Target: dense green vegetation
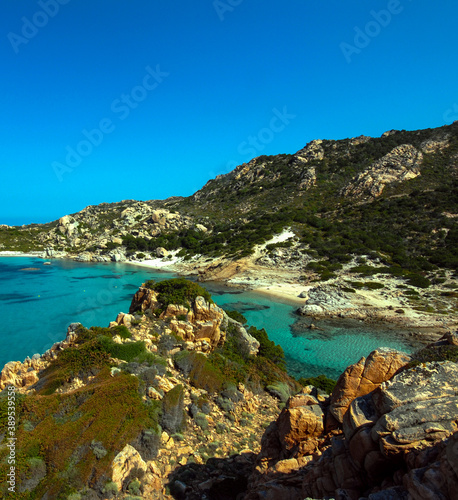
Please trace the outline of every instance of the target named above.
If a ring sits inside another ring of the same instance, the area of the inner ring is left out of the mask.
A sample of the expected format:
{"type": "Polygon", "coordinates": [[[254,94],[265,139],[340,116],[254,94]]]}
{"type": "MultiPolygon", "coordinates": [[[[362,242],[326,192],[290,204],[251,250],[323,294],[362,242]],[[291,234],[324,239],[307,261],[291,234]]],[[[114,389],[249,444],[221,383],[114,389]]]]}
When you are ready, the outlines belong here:
{"type": "MultiPolygon", "coordinates": [[[[458,153],[458,124],[438,128],[415,131],[395,131],[384,137],[322,141],[317,147],[322,153],[309,157],[306,165],[294,155],[259,156],[248,165],[243,165],[235,171],[211,180],[192,197],[150,203],[156,208],[161,207],[192,218],[194,224],[202,223],[209,231],[202,231],[193,226],[175,230],[163,229],[153,237],[148,236],[150,220],[136,214],[131,230],[133,234],[120,235],[119,224],[123,210],[134,205],[134,200],[91,207],[91,213],[97,217],[97,224],[80,221],[80,229],[94,235],[107,228],[120,238],[129,255],[139,256],[163,246],[168,250],[181,249],[179,255],[189,259],[192,255],[223,256],[234,259],[250,255],[255,245],[264,243],[287,227],[292,228],[301,242],[301,251],[315,257],[315,262],[309,263],[309,270],[317,273],[321,280],[332,278],[342,264],[349,261],[352,255],[364,255],[382,260],[385,267],[405,273],[420,287],[428,287],[426,274],[435,270],[436,266],[457,269],[458,261],[456,250],[458,239],[457,219],[453,216],[458,212],[456,157],[458,153]],[[420,177],[387,185],[381,196],[375,198],[344,196],[342,190],[360,173],[396,147],[407,143],[423,151],[420,177]],[[429,151],[423,147],[426,141],[443,141],[445,137],[449,146],[429,151]],[[305,188],[301,186],[308,169],[315,169],[316,180],[305,188]]],[[[57,227],[56,222],[46,225],[9,228],[0,228],[0,243],[5,249],[20,250],[42,249],[40,239],[48,231],[57,227]]],[[[292,242],[268,244],[267,252],[288,248],[292,242]]],[[[121,244],[107,241],[102,252],[109,252],[121,244]]],[[[79,246],[67,248],[64,242],[60,249],[77,253],[83,249],[79,246]]],[[[97,246],[88,245],[91,250],[98,251],[97,246]]]]}
{"type": "Polygon", "coordinates": [[[412,361],[406,366],[409,367],[416,366],[420,365],[424,363],[436,361],[450,361],[458,363],[458,346],[450,345],[445,345],[441,346],[426,347],[421,349],[412,355],[412,361]]]}
{"type": "Polygon", "coordinates": [[[202,296],[208,302],[213,303],[210,293],[206,289],[191,281],[184,278],[174,278],[176,279],[164,280],[158,283],[151,280],[145,283],[146,287],[158,292],[158,300],[164,309],[170,304],[184,305],[189,308],[197,296],[202,296]]]}
{"type": "Polygon", "coordinates": [[[224,213],[235,214],[224,222],[219,220],[214,224],[212,235],[203,235],[199,253],[220,254],[237,257],[248,255],[255,244],[261,243],[288,226],[293,228],[304,244],[316,255],[321,267],[317,270],[323,279],[328,279],[335,270],[331,266],[347,262],[352,254],[382,257],[388,266],[397,266],[413,273],[425,273],[438,266],[456,269],[458,262],[456,251],[458,230],[456,219],[447,216],[448,212],[455,215],[458,209],[457,176],[453,173],[453,158],[458,152],[458,125],[454,124],[441,129],[410,132],[398,131],[386,137],[370,139],[366,142],[351,146],[350,140],[322,142],[325,159],[312,161],[310,165],[316,168],[317,184],[303,194],[297,188],[301,171],[297,169],[293,155],[283,155],[256,158],[256,164],[262,171],[262,177],[254,182],[241,178],[235,179],[232,173],[210,182],[192,198],[180,202],[175,205],[196,214],[210,214],[216,218],[220,202],[225,207],[224,213]],[[424,153],[420,177],[387,187],[379,198],[358,203],[354,199],[342,197],[341,191],[354,176],[399,145],[411,144],[419,149],[423,142],[444,132],[450,133],[449,147],[434,153],[424,153]]]}

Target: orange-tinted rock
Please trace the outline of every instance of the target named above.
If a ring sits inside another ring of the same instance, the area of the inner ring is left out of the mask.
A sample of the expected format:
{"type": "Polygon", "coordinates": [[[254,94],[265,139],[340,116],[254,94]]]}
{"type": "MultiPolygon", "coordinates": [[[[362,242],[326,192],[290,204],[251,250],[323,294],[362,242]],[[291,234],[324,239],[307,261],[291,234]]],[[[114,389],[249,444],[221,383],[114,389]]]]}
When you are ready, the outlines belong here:
{"type": "Polygon", "coordinates": [[[142,286],[136,293],[133,298],[129,309],[129,313],[132,314],[138,311],[144,312],[147,310],[153,310],[159,307],[157,299],[158,294],[152,290],[148,288],[142,286]]]}
{"type": "Polygon", "coordinates": [[[324,415],[319,405],[310,405],[292,408],[284,408],[280,414],[277,421],[279,439],[282,444],[284,450],[291,450],[305,440],[311,438],[320,436],[324,430],[323,423],[323,419],[324,415]]]}
{"type": "Polygon", "coordinates": [[[123,482],[134,468],[139,469],[145,472],[147,471],[147,466],[136,449],[129,444],[124,447],[122,451],[117,454],[112,463],[112,481],[118,486],[118,490],[122,488],[123,482]]]}
{"type": "Polygon", "coordinates": [[[352,401],[356,398],[367,394],[377,388],[383,382],[390,379],[399,369],[410,361],[410,357],[404,353],[391,349],[381,348],[372,352],[367,359],[363,358],[357,363],[348,367],[339,378],[337,384],[332,393],[329,412],[341,423],[343,422],[343,417],[352,401]]]}

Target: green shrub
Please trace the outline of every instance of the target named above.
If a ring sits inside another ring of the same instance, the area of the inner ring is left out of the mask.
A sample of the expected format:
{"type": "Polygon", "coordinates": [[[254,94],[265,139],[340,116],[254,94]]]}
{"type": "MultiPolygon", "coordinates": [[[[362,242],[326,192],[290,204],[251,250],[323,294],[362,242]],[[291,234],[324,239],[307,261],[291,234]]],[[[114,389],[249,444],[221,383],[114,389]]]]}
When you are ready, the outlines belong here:
{"type": "Polygon", "coordinates": [[[127,327],[124,325],[118,325],[110,329],[113,331],[113,335],[119,335],[122,339],[126,339],[131,337],[131,334],[127,327]]]}
{"type": "Polygon", "coordinates": [[[173,358],[175,365],[179,370],[183,372],[185,376],[188,376],[192,368],[193,364],[193,358],[188,350],[184,350],[174,354],[173,358]]]}
{"type": "Polygon", "coordinates": [[[60,371],[61,377],[66,378],[73,376],[84,376],[85,374],[92,373],[94,369],[99,369],[109,364],[109,356],[106,349],[96,338],[85,343],[80,346],[67,348],[59,353],[58,357],[51,366],[60,371]]]}
{"type": "Polygon", "coordinates": [[[145,351],[140,353],[137,357],[134,358],[134,361],[140,364],[146,364],[151,367],[155,367],[161,375],[165,372],[167,365],[167,360],[160,356],[150,352],[145,349],[145,351]]]}
{"type": "Polygon", "coordinates": [[[291,396],[291,392],[290,387],[285,383],[281,382],[277,382],[275,383],[267,386],[267,391],[279,399],[282,403],[286,403],[286,402],[289,398],[291,396]]]}
{"type": "Polygon", "coordinates": [[[285,361],[284,352],[281,346],[277,345],[272,341],[268,337],[266,330],[264,328],[260,330],[253,326],[251,326],[247,332],[259,341],[260,345],[258,355],[263,357],[271,361],[281,368],[282,370],[286,371],[286,366],[285,361]]]}
{"type": "Polygon", "coordinates": [[[128,362],[132,361],[139,356],[147,352],[144,341],[131,342],[123,344],[118,344],[108,337],[100,336],[97,340],[102,349],[112,357],[120,359],[128,362]]]}
{"type": "Polygon", "coordinates": [[[435,361],[450,361],[458,363],[458,346],[448,345],[436,347],[426,347],[418,351],[412,355],[412,360],[407,367],[416,366],[420,364],[435,361]]]}
{"type": "Polygon", "coordinates": [[[71,494],[67,496],[67,500],[81,500],[81,494],[77,493],[71,493],[71,494]]]}
{"type": "Polygon", "coordinates": [[[189,375],[191,384],[198,388],[204,389],[209,393],[220,392],[223,386],[225,379],[220,369],[210,360],[204,355],[200,353],[190,352],[192,366],[189,375]]]}
{"type": "Polygon", "coordinates": [[[102,458],[108,453],[101,442],[100,441],[92,440],[91,444],[90,446],[93,452],[97,459],[101,459],[102,458]]]}
{"type": "Polygon", "coordinates": [[[420,275],[416,274],[413,274],[408,277],[407,282],[409,285],[414,286],[418,288],[426,288],[430,287],[431,283],[432,282],[428,279],[420,275]]]}
{"type": "Polygon", "coordinates": [[[335,380],[329,378],[322,374],[316,377],[301,378],[297,381],[303,386],[311,385],[326,392],[327,394],[331,394],[336,384],[335,380]]]}
{"type": "Polygon", "coordinates": [[[232,319],[242,324],[243,325],[247,323],[247,319],[239,312],[235,310],[225,310],[226,314],[232,319]]]}
{"type": "Polygon", "coordinates": [[[186,307],[191,307],[191,303],[195,300],[197,296],[202,296],[208,302],[213,303],[210,293],[206,289],[191,281],[184,278],[174,278],[176,279],[165,280],[148,286],[158,293],[158,300],[164,309],[170,304],[184,305],[186,307]]]}
{"type": "Polygon", "coordinates": [[[384,285],[382,283],[376,282],[364,282],[364,288],[368,289],[369,290],[375,290],[379,289],[384,288],[384,285]]]}
{"type": "Polygon", "coordinates": [[[208,421],[205,414],[200,412],[194,417],[194,419],[195,423],[203,430],[209,429],[208,428],[208,421]]]}
{"type": "Polygon", "coordinates": [[[141,484],[139,480],[137,478],[129,483],[128,489],[128,493],[130,494],[137,495],[141,495],[141,484]]]}

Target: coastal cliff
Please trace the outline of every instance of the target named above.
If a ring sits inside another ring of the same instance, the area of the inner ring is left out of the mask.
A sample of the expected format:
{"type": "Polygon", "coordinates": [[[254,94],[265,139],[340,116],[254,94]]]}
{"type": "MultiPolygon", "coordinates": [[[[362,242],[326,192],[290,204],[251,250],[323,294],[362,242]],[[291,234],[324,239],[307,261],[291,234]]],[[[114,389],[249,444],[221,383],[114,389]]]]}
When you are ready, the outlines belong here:
{"type": "Polygon", "coordinates": [[[41,356],[6,364],[0,375],[1,474],[6,473],[6,410],[11,387],[15,387],[16,435],[16,498],[30,498],[83,500],[140,498],[161,499],[281,499],[302,500],[307,497],[344,499],[413,498],[454,498],[458,478],[458,402],[456,393],[458,338],[453,332],[411,356],[382,347],[346,369],[328,395],[329,382],[319,378],[298,382],[286,374],[282,350],[268,339],[264,331],[245,325],[243,316],[220,309],[201,286],[181,278],[157,283],[145,282],[134,295],[129,313],[122,313],[106,328],[70,324],[66,338],[41,356]]]}

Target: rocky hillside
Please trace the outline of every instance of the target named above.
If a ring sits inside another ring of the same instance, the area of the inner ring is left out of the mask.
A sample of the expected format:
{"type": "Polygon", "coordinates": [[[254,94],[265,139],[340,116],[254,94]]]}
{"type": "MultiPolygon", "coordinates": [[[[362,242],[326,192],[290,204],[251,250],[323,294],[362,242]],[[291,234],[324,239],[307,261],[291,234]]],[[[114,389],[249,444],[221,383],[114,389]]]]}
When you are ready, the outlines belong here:
{"type": "MultiPolygon", "coordinates": [[[[89,207],[76,214],[68,215],[50,224],[21,227],[0,226],[0,245],[3,250],[44,250],[48,257],[65,254],[81,260],[122,260],[164,257],[170,252],[184,259],[199,255],[215,258],[222,257],[231,260],[255,254],[257,245],[264,243],[288,227],[295,233],[296,265],[304,270],[309,262],[320,262],[329,271],[348,260],[350,255],[377,258],[411,271],[426,273],[436,268],[457,269],[457,196],[458,122],[448,126],[417,131],[389,131],[377,139],[364,136],[342,140],[314,140],[294,154],[257,157],[227,174],[218,176],[189,198],[172,198],[162,201],[137,202],[131,200],[89,207]]],[[[272,249],[257,257],[269,257],[272,249]]]]}
{"type": "MultiPolygon", "coordinates": [[[[211,460],[224,459],[233,454],[238,456],[233,467],[241,469],[245,482],[267,422],[274,418],[282,401],[301,387],[285,373],[282,350],[269,341],[263,330],[247,329],[214,304],[207,291],[187,280],[177,279],[158,283],[146,282],[133,297],[129,314],[121,313],[107,328],[97,327],[86,328],[77,322],[69,326],[65,340],[54,345],[46,353],[5,365],[0,376],[0,472],[4,479],[9,469],[9,433],[13,432],[17,440],[15,453],[16,481],[15,498],[26,499],[38,498],[75,500],[105,498],[172,498],[170,492],[178,492],[181,485],[172,483],[170,473],[177,468],[191,463],[209,475],[211,460]],[[8,410],[12,385],[15,389],[15,425],[8,427],[8,410]]],[[[0,497],[8,496],[7,485],[3,480],[0,484],[0,497]]]]}
{"type": "MultiPolygon", "coordinates": [[[[243,316],[221,310],[202,287],[181,278],[157,283],[145,282],[133,297],[129,313],[122,313],[106,328],[70,324],[66,338],[42,355],[5,365],[0,376],[0,475],[5,478],[11,451],[8,438],[11,431],[17,439],[15,453],[15,499],[82,500],[147,498],[152,499],[302,500],[307,497],[346,499],[455,499],[458,480],[458,401],[456,391],[458,351],[458,336],[452,333],[410,357],[401,352],[380,348],[346,369],[330,394],[304,380],[299,384],[284,371],[282,350],[268,339],[264,331],[245,327],[243,316]],[[9,425],[8,412],[11,388],[15,387],[15,425],[9,425]]],[[[330,381],[320,378],[312,381],[316,386],[330,388],[330,381]]],[[[7,483],[0,483],[1,496],[7,496],[7,483]]]]}

